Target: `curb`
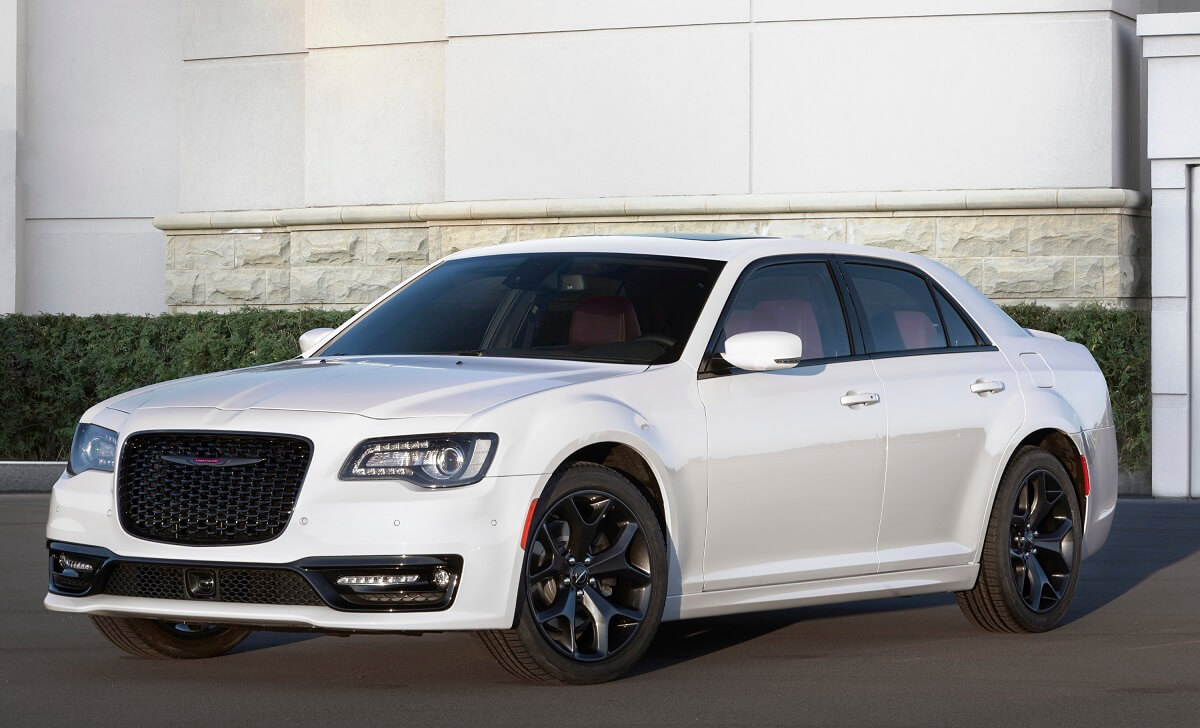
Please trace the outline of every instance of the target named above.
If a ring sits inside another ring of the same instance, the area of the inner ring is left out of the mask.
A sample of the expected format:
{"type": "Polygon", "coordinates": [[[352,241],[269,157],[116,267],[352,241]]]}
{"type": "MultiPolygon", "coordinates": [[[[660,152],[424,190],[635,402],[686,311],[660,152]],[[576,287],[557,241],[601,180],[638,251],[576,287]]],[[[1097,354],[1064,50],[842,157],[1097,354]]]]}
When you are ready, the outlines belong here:
{"type": "Polygon", "coordinates": [[[0,492],[48,492],[65,469],[66,462],[4,461],[0,461],[0,492]]]}

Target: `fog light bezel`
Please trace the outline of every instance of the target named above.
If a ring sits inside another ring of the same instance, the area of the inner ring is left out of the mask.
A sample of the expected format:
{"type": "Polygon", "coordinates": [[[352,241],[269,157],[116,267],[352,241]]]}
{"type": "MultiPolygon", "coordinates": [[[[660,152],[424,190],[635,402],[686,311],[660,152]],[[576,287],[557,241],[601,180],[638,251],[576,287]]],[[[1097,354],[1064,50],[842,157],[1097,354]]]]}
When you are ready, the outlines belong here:
{"type": "Polygon", "coordinates": [[[356,610],[361,609],[396,611],[437,611],[449,608],[456,594],[462,571],[462,559],[458,555],[440,556],[412,556],[398,557],[392,564],[369,565],[357,560],[308,560],[304,567],[320,574],[324,587],[334,593],[338,599],[356,610]],[[339,583],[345,577],[377,577],[381,576],[416,577],[402,583],[388,585],[339,583]]]}
{"type": "Polygon", "coordinates": [[[87,596],[102,585],[113,555],[104,549],[51,542],[48,546],[49,570],[49,592],[70,596],[87,596]],[[87,569],[75,568],[86,564],[87,569]]]}

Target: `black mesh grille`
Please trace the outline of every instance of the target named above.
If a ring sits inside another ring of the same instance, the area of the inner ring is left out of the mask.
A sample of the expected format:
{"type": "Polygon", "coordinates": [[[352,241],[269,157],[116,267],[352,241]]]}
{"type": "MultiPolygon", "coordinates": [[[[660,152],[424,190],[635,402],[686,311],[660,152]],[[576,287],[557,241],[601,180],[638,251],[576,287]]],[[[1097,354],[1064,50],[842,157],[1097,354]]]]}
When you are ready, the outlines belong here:
{"type": "Polygon", "coordinates": [[[294,437],[216,433],[146,433],[129,436],[123,447],[119,468],[118,494],[121,524],[132,535],[156,541],[189,544],[243,544],[265,542],[275,537],[287,526],[311,457],[311,443],[294,437]],[[261,461],[222,467],[174,463],[163,458],[244,459],[261,461]]]}
{"type": "MultiPolygon", "coordinates": [[[[237,568],[203,568],[215,576],[216,594],[210,601],[258,604],[324,606],[324,602],[304,577],[293,571],[281,569],[237,568]]],[[[115,565],[102,592],[113,595],[165,599],[188,599],[185,583],[185,571],[188,567],[147,564],[122,563],[115,565]]]]}

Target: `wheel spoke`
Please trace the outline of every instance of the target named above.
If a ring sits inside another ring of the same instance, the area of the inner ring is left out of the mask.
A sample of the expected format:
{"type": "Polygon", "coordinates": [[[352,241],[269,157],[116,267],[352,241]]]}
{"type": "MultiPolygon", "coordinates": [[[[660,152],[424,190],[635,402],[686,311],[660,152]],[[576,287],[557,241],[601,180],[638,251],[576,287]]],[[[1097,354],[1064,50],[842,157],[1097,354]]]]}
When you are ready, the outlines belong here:
{"type": "Polygon", "coordinates": [[[1028,523],[1036,497],[1036,490],[1030,476],[1021,484],[1017,490],[1012,509],[1011,521],[1013,526],[1021,531],[1028,523]]]}
{"type": "Polygon", "coordinates": [[[1063,556],[1063,541],[1072,532],[1073,524],[1071,520],[1067,519],[1062,521],[1056,530],[1048,534],[1041,534],[1033,539],[1033,544],[1036,548],[1048,550],[1063,556]]]}
{"type": "Polygon", "coordinates": [[[598,503],[591,504],[595,510],[592,519],[580,509],[577,498],[572,497],[565,500],[558,513],[569,526],[568,550],[572,553],[580,555],[587,553],[591,544],[594,540],[599,526],[612,504],[612,499],[605,499],[598,503]]]}
{"type": "Polygon", "coordinates": [[[529,575],[528,580],[531,587],[560,572],[560,568],[558,564],[558,560],[555,556],[547,566],[529,575]]]}
{"type": "Polygon", "coordinates": [[[615,541],[609,548],[595,555],[589,570],[593,576],[613,576],[629,581],[638,586],[650,583],[651,575],[630,563],[628,556],[630,547],[639,530],[638,524],[632,520],[622,525],[615,541]]]}
{"type": "Polygon", "coordinates": [[[1036,524],[1042,519],[1046,499],[1045,476],[1044,470],[1032,473],[1028,480],[1029,486],[1029,500],[1027,508],[1027,524],[1036,524]]]}
{"type": "Polygon", "coordinates": [[[546,523],[544,523],[537,529],[537,535],[529,546],[530,552],[528,579],[530,586],[534,585],[558,573],[563,569],[565,562],[559,548],[546,523]],[[543,558],[548,557],[546,562],[542,567],[535,566],[539,556],[543,558]]]}
{"type": "Polygon", "coordinates": [[[566,629],[561,631],[569,637],[569,644],[564,646],[573,653],[577,650],[576,639],[576,625],[575,621],[576,611],[576,592],[572,589],[561,589],[559,593],[559,598],[551,605],[535,614],[536,619],[545,629],[548,623],[561,618],[566,620],[566,629]]]}
{"type": "Polygon", "coordinates": [[[1058,485],[1056,481],[1049,477],[1047,471],[1039,471],[1030,477],[1031,482],[1036,481],[1036,497],[1027,522],[1035,528],[1046,518],[1054,507],[1065,497],[1060,489],[1052,493],[1048,484],[1058,485]]]}
{"type": "Polygon", "coordinates": [[[1053,598],[1057,601],[1059,595],[1052,585],[1037,557],[1031,556],[1026,559],[1026,569],[1029,573],[1031,584],[1030,594],[1028,602],[1030,607],[1036,612],[1041,611],[1044,590],[1048,587],[1053,594],[1053,598]]]}
{"type": "Polygon", "coordinates": [[[1017,593],[1024,598],[1026,587],[1029,577],[1028,560],[1025,554],[1018,553],[1014,553],[1015,562],[1013,566],[1014,580],[1017,593]]]}
{"type": "Polygon", "coordinates": [[[589,586],[584,588],[582,602],[593,623],[594,631],[593,653],[589,657],[603,658],[608,654],[610,647],[612,621],[614,617],[622,617],[632,622],[639,623],[644,619],[644,611],[631,609],[615,604],[607,598],[598,590],[589,586]]]}
{"type": "Polygon", "coordinates": [[[551,525],[555,526],[558,531],[564,530],[564,523],[545,520],[538,529],[538,540],[543,541],[549,552],[556,557],[561,557],[563,548],[559,543],[567,540],[561,534],[557,536],[551,532],[551,525]]]}

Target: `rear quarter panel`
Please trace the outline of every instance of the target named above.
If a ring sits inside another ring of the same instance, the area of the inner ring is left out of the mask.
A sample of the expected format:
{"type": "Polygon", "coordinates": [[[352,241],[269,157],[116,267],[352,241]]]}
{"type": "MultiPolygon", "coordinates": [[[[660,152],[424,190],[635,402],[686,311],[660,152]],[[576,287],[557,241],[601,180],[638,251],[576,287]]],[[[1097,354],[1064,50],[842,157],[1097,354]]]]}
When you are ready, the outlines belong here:
{"type": "Polygon", "coordinates": [[[1049,335],[1009,336],[998,342],[1014,366],[1026,400],[1027,412],[1026,423],[1010,448],[1014,451],[1027,434],[1046,429],[1055,429],[1067,434],[1088,463],[1090,492],[1082,506],[1085,512],[1083,555],[1084,559],[1098,551],[1106,539],[1116,505],[1118,472],[1116,438],[1106,382],[1089,350],[1084,346],[1049,335]],[[1049,381],[1044,373],[1037,373],[1038,356],[1050,371],[1049,381]],[[1037,356],[1031,359],[1022,359],[1022,354],[1037,356]]]}

